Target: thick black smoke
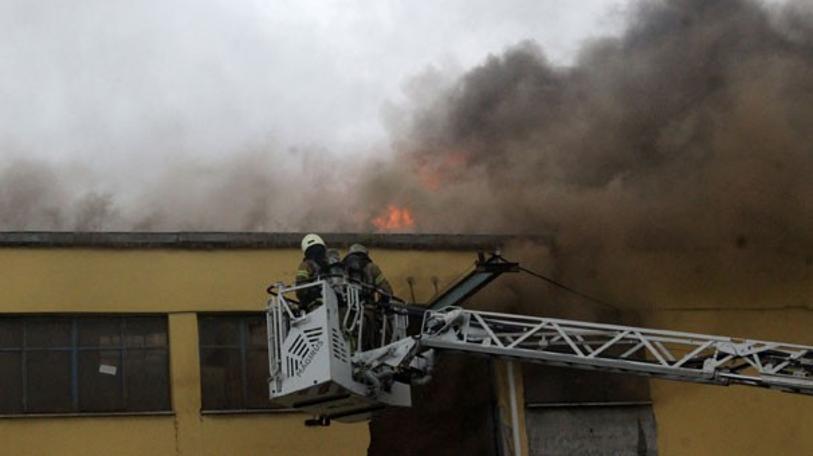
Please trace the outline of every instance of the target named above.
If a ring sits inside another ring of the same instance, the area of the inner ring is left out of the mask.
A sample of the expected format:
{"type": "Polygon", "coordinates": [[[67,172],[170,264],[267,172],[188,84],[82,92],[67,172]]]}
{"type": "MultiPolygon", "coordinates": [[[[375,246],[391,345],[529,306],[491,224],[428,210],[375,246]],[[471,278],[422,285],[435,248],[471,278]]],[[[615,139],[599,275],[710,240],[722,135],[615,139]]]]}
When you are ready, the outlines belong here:
{"type": "Polygon", "coordinates": [[[664,291],[663,283],[689,288],[725,284],[746,293],[779,282],[810,283],[813,256],[813,9],[798,1],[772,10],[748,0],[680,0],[639,3],[623,36],[595,41],[586,46],[573,67],[554,67],[534,43],[523,43],[487,60],[401,118],[394,137],[399,157],[390,175],[375,175],[365,188],[369,207],[378,207],[392,200],[412,208],[421,231],[555,233],[561,256],[558,261],[559,272],[609,295],[631,299],[629,288],[641,289],[638,298],[645,301],[664,291]]]}

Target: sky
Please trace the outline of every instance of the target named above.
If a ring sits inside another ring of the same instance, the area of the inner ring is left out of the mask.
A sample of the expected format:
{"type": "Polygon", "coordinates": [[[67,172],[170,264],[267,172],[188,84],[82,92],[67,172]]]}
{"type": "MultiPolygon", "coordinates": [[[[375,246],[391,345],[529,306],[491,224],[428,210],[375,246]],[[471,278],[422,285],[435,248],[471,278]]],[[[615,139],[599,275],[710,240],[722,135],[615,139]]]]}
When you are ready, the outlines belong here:
{"type": "Polygon", "coordinates": [[[553,63],[566,64],[574,59],[582,41],[616,32],[628,2],[619,0],[582,0],[578,2],[535,0],[360,1],[356,0],[181,0],[167,1],[82,0],[68,3],[37,0],[4,0],[0,2],[0,159],[26,158],[93,167],[127,179],[143,162],[158,168],[170,162],[216,158],[255,149],[288,150],[292,148],[324,149],[339,154],[369,153],[387,148],[387,133],[381,108],[402,102],[404,88],[410,79],[432,68],[453,76],[524,39],[537,40],[553,63]]]}

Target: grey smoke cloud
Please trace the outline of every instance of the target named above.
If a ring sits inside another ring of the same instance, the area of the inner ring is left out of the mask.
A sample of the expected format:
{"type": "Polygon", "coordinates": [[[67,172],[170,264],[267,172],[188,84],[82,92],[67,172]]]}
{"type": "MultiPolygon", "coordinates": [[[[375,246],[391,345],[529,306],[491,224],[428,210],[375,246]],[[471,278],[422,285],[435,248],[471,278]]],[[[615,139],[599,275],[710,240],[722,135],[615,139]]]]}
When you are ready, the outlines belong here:
{"type": "Polygon", "coordinates": [[[557,7],[554,2],[515,1],[494,5],[490,2],[450,2],[444,5],[401,1],[379,2],[256,2],[180,1],[112,2],[89,0],[62,5],[46,2],[9,0],[0,5],[0,35],[2,39],[3,137],[26,152],[48,157],[95,158],[106,148],[109,156],[135,151],[173,149],[209,154],[271,139],[283,147],[317,145],[347,148],[384,137],[376,116],[382,100],[396,95],[400,81],[427,65],[456,60],[465,67],[479,60],[484,53],[528,36],[555,43],[551,47],[561,59],[571,58],[577,42],[586,36],[610,2],[587,2],[578,9],[557,7]],[[548,23],[543,32],[535,31],[539,22],[548,23]]]}
{"type": "Polygon", "coordinates": [[[67,3],[9,0],[0,3],[0,165],[6,178],[0,184],[4,204],[15,208],[0,220],[2,229],[233,229],[340,228],[348,222],[331,222],[332,206],[301,200],[302,180],[320,176],[330,181],[311,185],[341,188],[354,179],[348,174],[360,157],[389,154],[389,136],[381,121],[382,104],[404,102],[400,89],[405,79],[431,64],[451,76],[478,62],[484,54],[530,36],[544,44],[559,61],[571,61],[580,41],[599,31],[613,30],[625,2],[591,0],[569,8],[557,2],[522,0],[499,2],[454,0],[449,2],[375,1],[152,1],[130,2],[89,0],[67,3]],[[234,201],[221,216],[214,215],[215,201],[234,201]],[[269,212],[284,213],[288,218],[264,215],[269,212]],[[81,216],[96,207],[95,217],[81,216]]]}

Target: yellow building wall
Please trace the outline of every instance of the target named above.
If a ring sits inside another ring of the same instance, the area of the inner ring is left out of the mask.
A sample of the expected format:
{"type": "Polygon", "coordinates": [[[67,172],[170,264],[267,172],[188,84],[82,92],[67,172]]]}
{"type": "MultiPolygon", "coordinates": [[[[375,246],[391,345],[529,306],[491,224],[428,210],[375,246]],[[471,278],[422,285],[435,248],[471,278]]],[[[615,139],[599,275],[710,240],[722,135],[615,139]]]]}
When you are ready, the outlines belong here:
{"type": "MultiPolygon", "coordinates": [[[[169,314],[171,387],[174,415],[163,416],[0,418],[1,454],[20,455],[80,454],[85,455],[215,455],[234,454],[346,455],[366,454],[370,436],[366,424],[349,425],[337,424],[328,428],[304,428],[304,415],[285,413],[250,415],[201,415],[196,311],[260,311],[266,303],[265,287],[274,280],[291,281],[301,253],[294,249],[260,250],[157,250],[0,248],[0,313],[79,312],[152,312],[169,314]]],[[[652,380],[652,398],[658,429],[658,446],[660,455],[775,454],[813,454],[813,398],[743,387],[729,388],[652,380]]],[[[810,290],[804,287],[792,293],[786,290],[758,299],[779,306],[769,310],[741,310],[757,301],[746,298],[723,309],[715,308],[714,296],[659,296],[655,308],[641,310],[641,324],[654,327],[813,344],[813,311],[781,307],[781,296],[797,296],[791,308],[808,299],[810,290]],[[665,310],[689,302],[707,309],[689,310],[665,310]]],[[[433,275],[442,288],[474,262],[474,252],[375,250],[373,256],[389,277],[398,295],[409,297],[408,276],[413,278],[417,300],[426,300],[434,293],[433,275]]]]}
{"type": "MultiPolygon", "coordinates": [[[[632,324],[648,327],[754,339],[813,345],[813,268],[801,252],[762,252],[758,255],[746,249],[734,252],[722,249],[674,252],[666,250],[640,251],[625,245],[617,250],[609,249],[595,255],[560,250],[546,258],[543,249],[520,246],[508,251],[506,256],[520,261],[530,268],[550,273],[552,268],[570,265],[576,272],[574,277],[564,276],[562,281],[592,295],[606,299],[628,313],[632,324]],[[591,281],[601,287],[590,289],[591,281]],[[599,279],[589,279],[596,273],[599,279]]],[[[662,456],[749,455],[813,455],[813,397],[745,386],[727,387],[651,379],[650,388],[657,429],[658,454],[662,456]]],[[[598,314],[588,301],[580,300],[577,308],[565,308],[566,318],[595,319],[598,314]]],[[[540,306],[548,304],[540,298],[540,306]]],[[[553,307],[562,313],[562,306],[553,307]]]]}
{"type": "MultiPolygon", "coordinates": [[[[659,454],[663,456],[682,455],[790,455],[813,454],[813,397],[757,388],[738,386],[724,387],[659,380],[650,380],[651,392],[657,425],[659,454]]],[[[697,332],[813,345],[813,311],[797,309],[747,310],[716,310],[654,311],[647,316],[645,323],[649,326],[697,332]]]]}
{"type": "MultiPolygon", "coordinates": [[[[85,455],[365,455],[370,441],[367,424],[336,424],[326,428],[307,428],[303,425],[304,415],[293,413],[275,413],[243,415],[200,415],[200,379],[196,311],[260,311],[265,307],[267,285],[276,281],[291,281],[301,256],[297,250],[150,250],[5,248],[0,251],[0,313],[149,312],[169,314],[170,367],[173,416],[64,417],[20,417],[0,419],[1,454],[24,455],[78,454],[85,455]]],[[[427,300],[434,292],[432,277],[443,287],[474,262],[472,252],[373,250],[372,255],[388,276],[398,295],[410,296],[407,278],[412,277],[417,300],[427,300]]]]}

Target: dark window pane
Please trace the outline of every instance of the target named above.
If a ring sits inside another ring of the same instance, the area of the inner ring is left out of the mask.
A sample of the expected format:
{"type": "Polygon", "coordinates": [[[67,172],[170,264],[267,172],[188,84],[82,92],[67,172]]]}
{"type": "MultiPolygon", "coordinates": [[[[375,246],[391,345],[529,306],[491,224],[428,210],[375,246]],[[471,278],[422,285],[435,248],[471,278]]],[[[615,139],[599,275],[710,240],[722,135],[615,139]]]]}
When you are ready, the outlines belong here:
{"type": "Polygon", "coordinates": [[[71,345],[71,340],[72,324],[70,319],[66,318],[41,318],[37,317],[26,320],[26,347],[67,347],[71,345]]]}
{"type": "Polygon", "coordinates": [[[127,395],[127,411],[151,411],[170,410],[168,356],[166,349],[128,349],[126,353],[125,368],[127,395]]]}
{"type": "Polygon", "coordinates": [[[29,351],[27,355],[27,403],[29,412],[67,412],[72,411],[71,387],[71,353],[67,351],[29,351]]]}
{"type": "Polygon", "coordinates": [[[22,346],[22,320],[17,318],[0,318],[0,348],[16,348],[22,346]]]}
{"type": "Polygon", "coordinates": [[[238,409],[243,407],[242,400],[242,387],[240,353],[239,349],[201,349],[201,358],[202,402],[203,409],[211,410],[216,409],[238,409]]]}
{"type": "Polygon", "coordinates": [[[12,352],[0,352],[0,413],[42,413],[170,410],[167,322],[165,317],[12,317],[0,318],[0,350],[18,347],[26,351],[12,352]],[[78,391],[73,390],[74,378],[78,391]],[[123,329],[126,340],[121,339],[123,329]]]}
{"type": "Polygon", "coordinates": [[[267,329],[266,322],[264,317],[247,317],[246,321],[248,336],[248,345],[256,348],[267,347],[267,329]]]}
{"type": "Polygon", "coordinates": [[[246,355],[247,397],[246,404],[247,408],[271,408],[268,383],[269,372],[267,350],[249,350],[246,355]]]}
{"type": "Polygon", "coordinates": [[[79,411],[95,412],[110,411],[119,411],[125,408],[121,375],[121,352],[117,350],[84,350],[79,353],[79,411]]]}
{"type": "Polygon", "coordinates": [[[167,327],[166,318],[162,317],[132,317],[126,319],[125,326],[126,347],[167,347],[167,327]]]}
{"type": "Polygon", "coordinates": [[[239,331],[239,317],[219,317],[202,317],[199,326],[199,335],[200,343],[205,346],[222,345],[238,346],[240,342],[239,331]]]}
{"type": "Polygon", "coordinates": [[[21,365],[21,352],[0,352],[0,413],[18,413],[22,411],[22,388],[21,365]]]}
{"type": "Polygon", "coordinates": [[[121,318],[106,318],[86,317],[77,319],[79,345],[85,347],[115,347],[120,346],[121,342],[121,318]]]}

